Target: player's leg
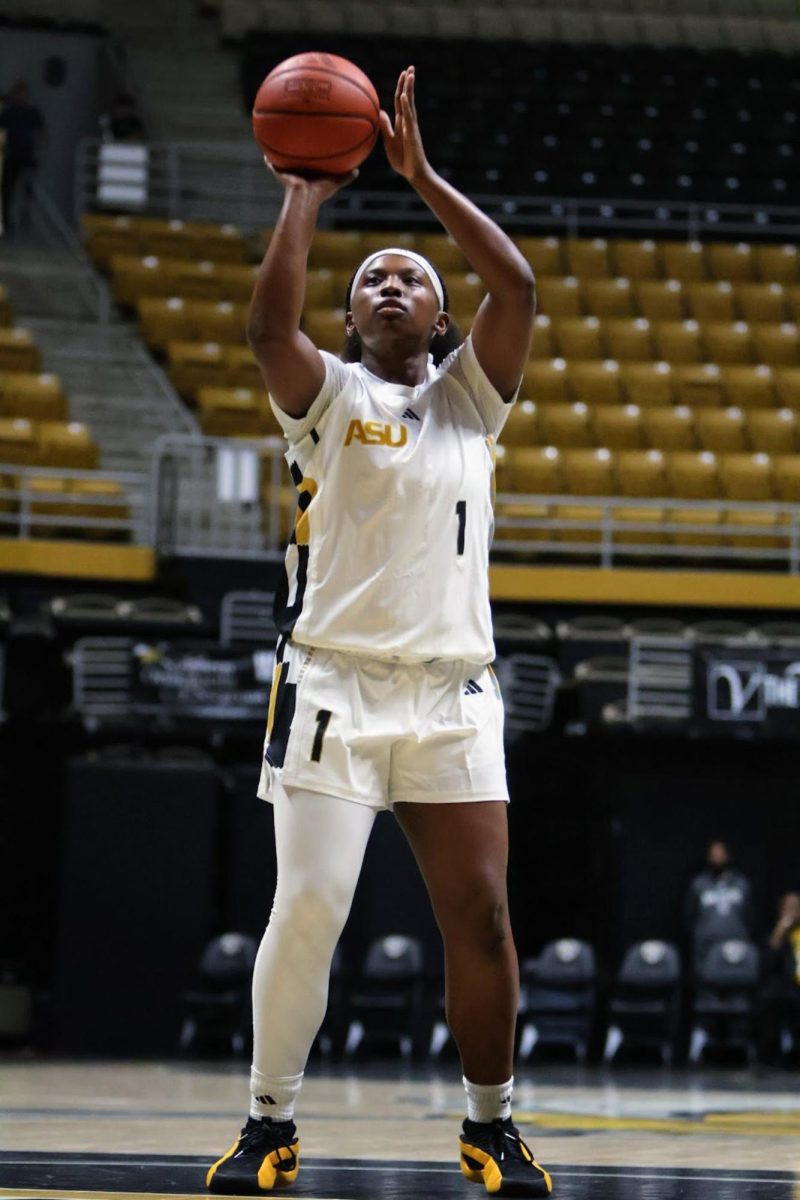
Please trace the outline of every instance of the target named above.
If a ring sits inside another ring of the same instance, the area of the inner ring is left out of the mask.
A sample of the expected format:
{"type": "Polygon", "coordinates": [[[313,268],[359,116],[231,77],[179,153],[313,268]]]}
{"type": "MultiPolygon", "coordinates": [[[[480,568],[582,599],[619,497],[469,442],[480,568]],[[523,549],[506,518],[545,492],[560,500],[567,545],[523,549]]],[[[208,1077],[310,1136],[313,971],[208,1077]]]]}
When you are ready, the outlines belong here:
{"type": "Polygon", "coordinates": [[[349,912],[376,810],[366,805],[321,794],[278,787],[274,805],[278,879],[271,916],[257,956],[253,980],[254,1041],[250,1115],[246,1126],[228,1153],[211,1168],[206,1179],[211,1192],[255,1194],[291,1183],[297,1174],[299,1147],[293,1120],[295,1098],[300,1088],[308,1054],[326,1012],[331,959],[349,912]]]}
{"type": "Polygon", "coordinates": [[[415,855],[428,890],[444,943],[446,1015],[461,1057],[469,1112],[461,1140],[462,1173],[473,1182],[483,1182],[490,1193],[535,1197],[548,1195],[552,1187],[549,1175],[536,1162],[511,1121],[514,1040],[519,988],[518,963],[509,917],[507,892],[508,834],[506,804],[498,800],[458,803],[397,803],[394,810],[415,855]]]}

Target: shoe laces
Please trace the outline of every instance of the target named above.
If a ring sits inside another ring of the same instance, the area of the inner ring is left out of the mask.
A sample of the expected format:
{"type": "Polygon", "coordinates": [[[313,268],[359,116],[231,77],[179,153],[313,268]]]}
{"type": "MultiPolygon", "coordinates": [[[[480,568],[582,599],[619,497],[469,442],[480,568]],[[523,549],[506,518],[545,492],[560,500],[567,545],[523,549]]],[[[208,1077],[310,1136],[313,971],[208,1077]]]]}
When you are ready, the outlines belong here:
{"type": "Polygon", "coordinates": [[[510,1118],[502,1119],[498,1118],[492,1122],[493,1130],[492,1140],[499,1153],[499,1159],[511,1159],[528,1163],[533,1161],[533,1154],[523,1140],[510,1118]]]}
{"type": "Polygon", "coordinates": [[[296,1131],[293,1121],[281,1122],[275,1121],[270,1118],[255,1118],[249,1117],[246,1125],[241,1132],[237,1155],[245,1152],[267,1149],[275,1149],[286,1146],[293,1140],[296,1131]]]}

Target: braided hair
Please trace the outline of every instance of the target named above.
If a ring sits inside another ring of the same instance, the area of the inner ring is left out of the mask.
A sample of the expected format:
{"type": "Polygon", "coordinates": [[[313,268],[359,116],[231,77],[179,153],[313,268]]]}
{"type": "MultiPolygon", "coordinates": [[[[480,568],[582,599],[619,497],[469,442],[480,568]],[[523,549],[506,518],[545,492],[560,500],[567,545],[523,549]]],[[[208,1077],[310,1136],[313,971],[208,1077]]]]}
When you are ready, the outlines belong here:
{"type": "MultiPolygon", "coordinates": [[[[444,334],[434,336],[429,349],[436,367],[464,341],[464,336],[457,325],[451,320],[444,334]]],[[[346,363],[361,362],[362,345],[360,336],[356,330],[346,337],[341,356],[346,363]]],[[[358,269],[357,267],[350,278],[345,292],[344,305],[346,311],[350,311],[352,289],[358,269]]],[[[449,301],[447,289],[444,280],[438,270],[433,267],[442,288],[444,302],[442,311],[449,312],[449,301]]]]}

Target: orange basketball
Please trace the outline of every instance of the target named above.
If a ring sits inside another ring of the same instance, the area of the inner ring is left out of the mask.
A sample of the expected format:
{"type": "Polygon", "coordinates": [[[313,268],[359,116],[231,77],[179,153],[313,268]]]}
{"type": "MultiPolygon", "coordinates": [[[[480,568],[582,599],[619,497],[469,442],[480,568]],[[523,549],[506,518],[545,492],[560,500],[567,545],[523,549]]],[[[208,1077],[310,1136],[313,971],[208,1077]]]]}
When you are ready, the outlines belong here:
{"type": "Polygon", "coordinates": [[[274,68],[261,84],[255,100],[252,118],[255,137],[271,164],[279,170],[345,175],[363,162],[374,147],[379,131],[379,100],[371,81],[359,68],[345,58],[327,53],[308,52],[291,57],[274,68]]]}

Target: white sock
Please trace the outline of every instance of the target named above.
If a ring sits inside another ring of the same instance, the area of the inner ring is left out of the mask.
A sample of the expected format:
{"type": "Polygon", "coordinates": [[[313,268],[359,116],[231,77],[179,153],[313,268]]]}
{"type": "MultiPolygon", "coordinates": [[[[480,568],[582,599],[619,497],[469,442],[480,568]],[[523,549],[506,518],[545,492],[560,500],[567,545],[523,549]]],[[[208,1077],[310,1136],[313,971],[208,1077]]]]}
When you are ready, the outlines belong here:
{"type": "Polygon", "coordinates": [[[496,1085],[475,1085],[463,1077],[463,1082],[467,1096],[467,1115],[469,1120],[476,1122],[487,1123],[497,1119],[506,1119],[511,1117],[511,1101],[514,1081],[513,1077],[505,1083],[496,1085]]]}
{"type": "Polygon", "coordinates": [[[261,1074],[253,1068],[251,1072],[250,1088],[251,1092],[250,1115],[255,1118],[268,1117],[280,1121],[293,1120],[295,1100],[303,1082],[303,1073],[291,1076],[269,1076],[261,1074]]]}

